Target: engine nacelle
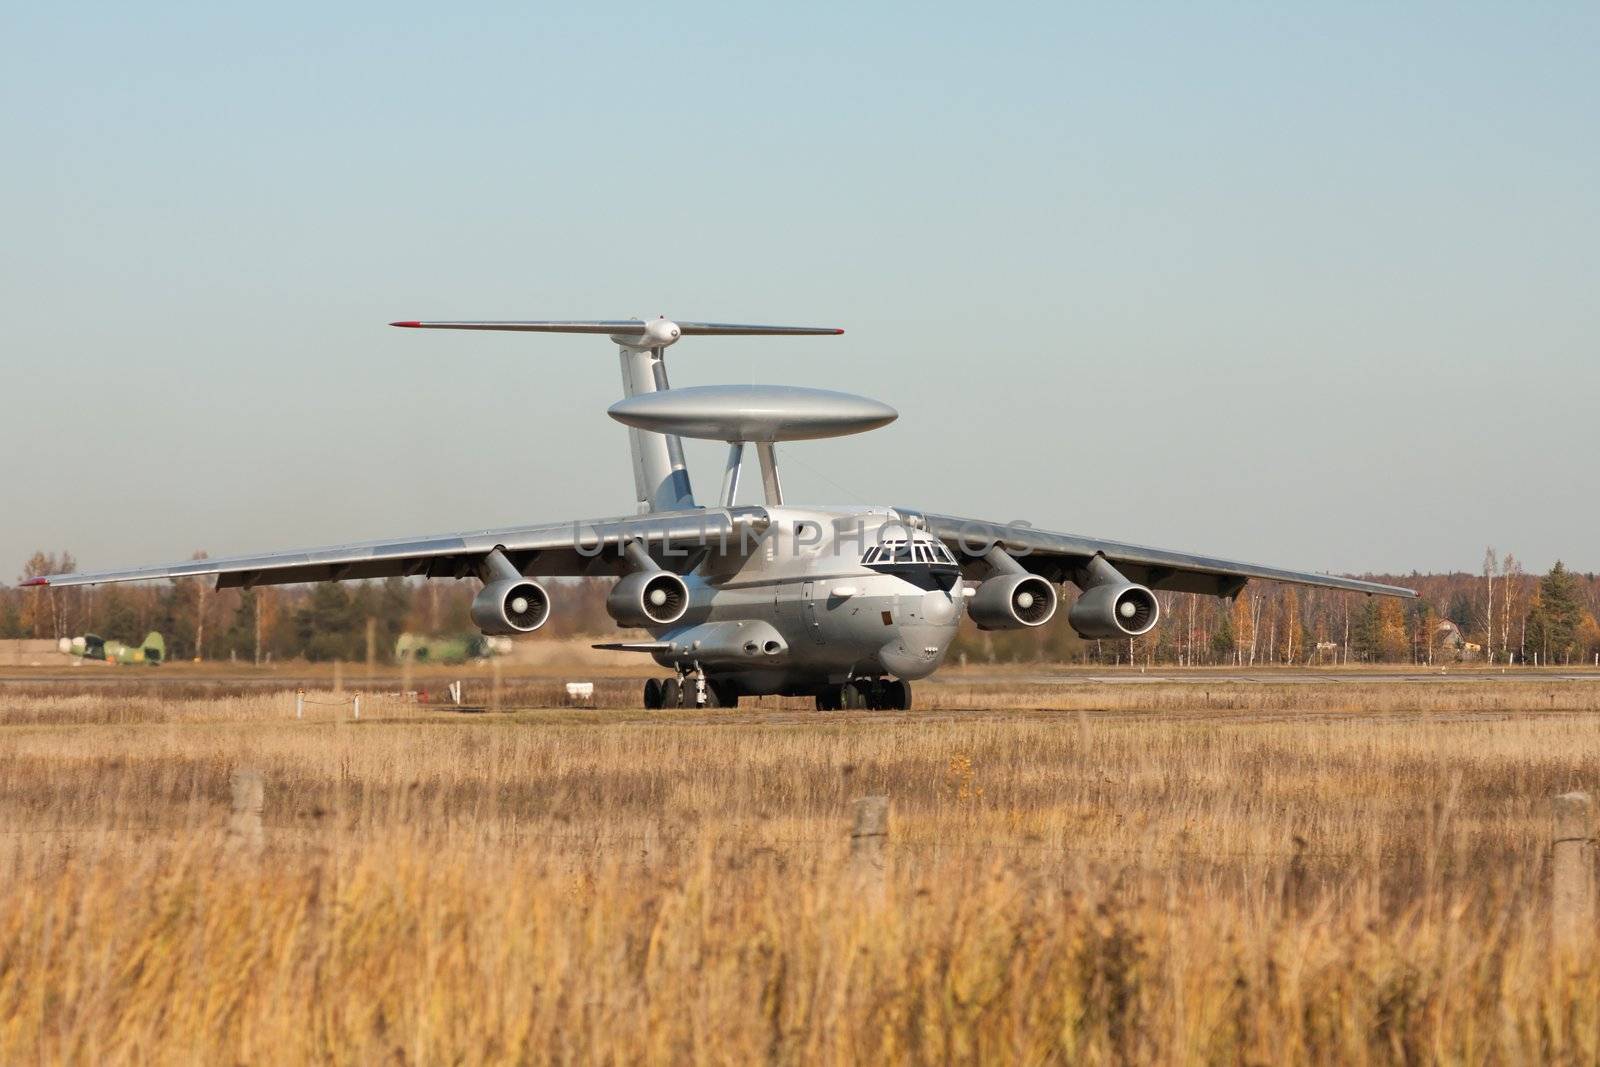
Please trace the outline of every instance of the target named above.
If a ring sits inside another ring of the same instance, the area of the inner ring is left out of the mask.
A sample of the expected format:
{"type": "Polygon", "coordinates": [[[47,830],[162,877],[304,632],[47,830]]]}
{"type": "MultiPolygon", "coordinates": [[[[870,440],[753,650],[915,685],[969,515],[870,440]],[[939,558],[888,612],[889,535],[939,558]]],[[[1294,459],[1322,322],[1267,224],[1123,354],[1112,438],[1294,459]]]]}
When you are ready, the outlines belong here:
{"type": "Polygon", "coordinates": [[[670,624],[683,617],[689,606],[689,593],[684,579],[663,569],[632,573],[620,579],[608,594],[606,605],[608,613],[620,625],[626,627],[645,627],[670,624]]]}
{"type": "Polygon", "coordinates": [[[1140,636],[1150,631],[1158,622],[1160,613],[1157,600],[1148,588],[1132,583],[1099,585],[1085,591],[1069,611],[1068,620],[1073,629],[1083,638],[1123,638],[1140,636]]]}
{"type": "Polygon", "coordinates": [[[983,630],[1001,630],[1037,627],[1049,621],[1056,611],[1059,599],[1053,583],[1036,575],[1023,573],[997,575],[984,580],[968,603],[968,612],[977,627],[983,630]]]}
{"type": "Polygon", "coordinates": [[[550,599],[545,589],[537,583],[526,579],[507,578],[487,583],[471,603],[470,618],[485,636],[508,636],[533,632],[543,626],[550,614],[550,599]]]}

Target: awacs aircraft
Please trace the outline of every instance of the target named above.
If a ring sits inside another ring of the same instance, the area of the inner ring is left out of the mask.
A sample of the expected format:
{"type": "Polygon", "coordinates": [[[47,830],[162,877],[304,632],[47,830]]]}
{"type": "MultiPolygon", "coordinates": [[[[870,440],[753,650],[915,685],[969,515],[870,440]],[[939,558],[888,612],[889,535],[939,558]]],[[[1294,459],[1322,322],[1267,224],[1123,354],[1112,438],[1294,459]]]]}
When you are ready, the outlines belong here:
{"type": "Polygon", "coordinates": [[[894,409],[870,399],[817,389],[771,386],[668,387],[665,351],[684,337],[828,335],[838,329],[684,322],[654,321],[404,321],[397,327],[606,335],[619,346],[624,397],[608,413],[628,427],[638,514],[229,558],[213,558],[132,570],[50,576],[28,584],[62,586],[215,574],[219,588],[387,577],[476,578],[483,583],[470,614],[485,635],[508,636],[536,632],[554,610],[550,590],[537,579],[564,576],[615,576],[606,607],[619,626],[646,630],[651,639],[598,646],[647,654],[671,674],[644,684],[645,706],[734,706],[744,694],[813,696],[818,709],[911,707],[910,682],[932,674],[945,658],[963,613],[982,629],[1043,627],[1057,613],[1059,584],[1071,581],[1080,590],[1066,621],[1087,638],[1130,638],[1148,633],[1159,621],[1158,589],[1234,598],[1251,578],[1408,598],[1412,590],[1345,578],[1273,568],[1036,529],[1023,524],[959,518],[900,507],[793,506],[784,502],[775,445],[868,431],[897,419],[894,409]],[[716,505],[697,503],[683,457],[682,437],[722,441],[730,446],[716,505]],[[737,498],[744,454],[751,444],[758,459],[765,504],[740,507],[737,498]]]}

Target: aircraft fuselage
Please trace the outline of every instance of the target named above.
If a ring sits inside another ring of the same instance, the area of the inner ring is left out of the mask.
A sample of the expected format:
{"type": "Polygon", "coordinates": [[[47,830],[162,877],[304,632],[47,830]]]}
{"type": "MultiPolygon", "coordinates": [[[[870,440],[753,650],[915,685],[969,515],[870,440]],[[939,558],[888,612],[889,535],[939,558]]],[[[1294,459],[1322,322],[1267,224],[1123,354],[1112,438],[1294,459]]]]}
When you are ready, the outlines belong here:
{"type": "Polygon", "coordinates": [[[965,587],[958,567],[939,541],[906,527],[892,509],[772,507],[770,524],[759,542],[712,554],[686,575],[691,603],[681,620],[652,630],[653,637],[674,647],[654,653],[658,664],[681,671],[703,670],[746,694],[807,694],[857,678],[921,679],[937,670],[957,633],[965,587]]]}

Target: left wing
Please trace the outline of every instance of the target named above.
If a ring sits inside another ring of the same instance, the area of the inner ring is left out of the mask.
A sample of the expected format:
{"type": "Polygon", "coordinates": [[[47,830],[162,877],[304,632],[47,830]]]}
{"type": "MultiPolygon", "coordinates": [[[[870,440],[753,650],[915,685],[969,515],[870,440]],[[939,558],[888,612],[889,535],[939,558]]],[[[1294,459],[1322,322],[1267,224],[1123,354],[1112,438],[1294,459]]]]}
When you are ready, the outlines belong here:
{"type": "Polygon", "coordinates": [[[1097,556],[1103,557],[1132,581],[1152,589],[1233,597],[1253,578],[1376,595],[1415,598],[1418,593],[1407,588],[1343,577],[1270,567],[1080,536],[1039,530],[1022,523],[1005,524],[896,509],[908,525],[938,536],[963,562],[963,570],[976,579],[986,576],[987,566],[981,557],[995,544],[1007,549],[1025,569],[1057,582],[1072,580],[1097,556]]]}
{"type": "MultiPolygon", "coordinates": [[[[637,319],[621,320],[515,320],[427,321],[411,320],[391,322],[391,326],[407,328],[583,334],[598,334],[616,337],[642,337],[646,335],[647,322],[637,319]]],[[[683,336],[761,336],[842,335],[844,330],[832,327],[803,327],[682,321],[674,323],[683,336]]]]}
{"type": "Polygon", "coordinates": [[[556,523],[419,538],[393,539],[257,555],[206,559],[116,571],[61,574],[27,580],[21,585],[60,587],[131,581],[216,575],[218,588],[407,576],[456,577],[477,576],[486,556],[498,548],[524,576],[578,576],[619,574],[626,570],[621,549],[628,541],[640,541],[665,569],[686,572],[707,552],[737,553],[746,542],[745,531],[758,535],[770,521],[764,507],[704,509],[556,523]]]}

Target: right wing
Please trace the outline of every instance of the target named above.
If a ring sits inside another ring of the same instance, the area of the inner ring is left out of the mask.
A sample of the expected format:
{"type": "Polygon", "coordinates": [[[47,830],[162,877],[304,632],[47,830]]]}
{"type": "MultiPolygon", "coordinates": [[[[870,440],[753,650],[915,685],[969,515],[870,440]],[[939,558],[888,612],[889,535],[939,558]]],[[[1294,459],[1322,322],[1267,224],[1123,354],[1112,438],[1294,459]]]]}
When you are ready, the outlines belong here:
{"type": "Polygon", "coordinates": [[[990,570],[982,555],[996,545],[1013,554],[1025,569],[1055,581],[1075,581],[1094,557],[1103,557],[1130,580],[1155,590],[1185,592],[1222,597],[1235,597],[1251,578],[1375,595],[1415,599],[1418,593],[1408,588],[1331,575],[1285,569],[1039,529],[1024,523],[1000,523],[898,509],[911,527],[923,529],[944,541],[962,563],[967,577],[981,580],[990,570]]]}
{"type": "Polygon", "coordinates": [[[315,549],[189,561],[123,570],[52,575],[23,581],[24,586],[71,587],[107,583],[216,575],[218,588],[410,576],[463,578],[477,575],[486,556],[497,548],[526,576],[581,576],[622,574],[626,569],[621,548],[630,541],[641,541],[665,569],[686,572],[708,551],[737,552],[747,537],[758,538],[770,522],[764,507],[705,509],[477,531],[431,537],[363,542],[315,549]]]}

